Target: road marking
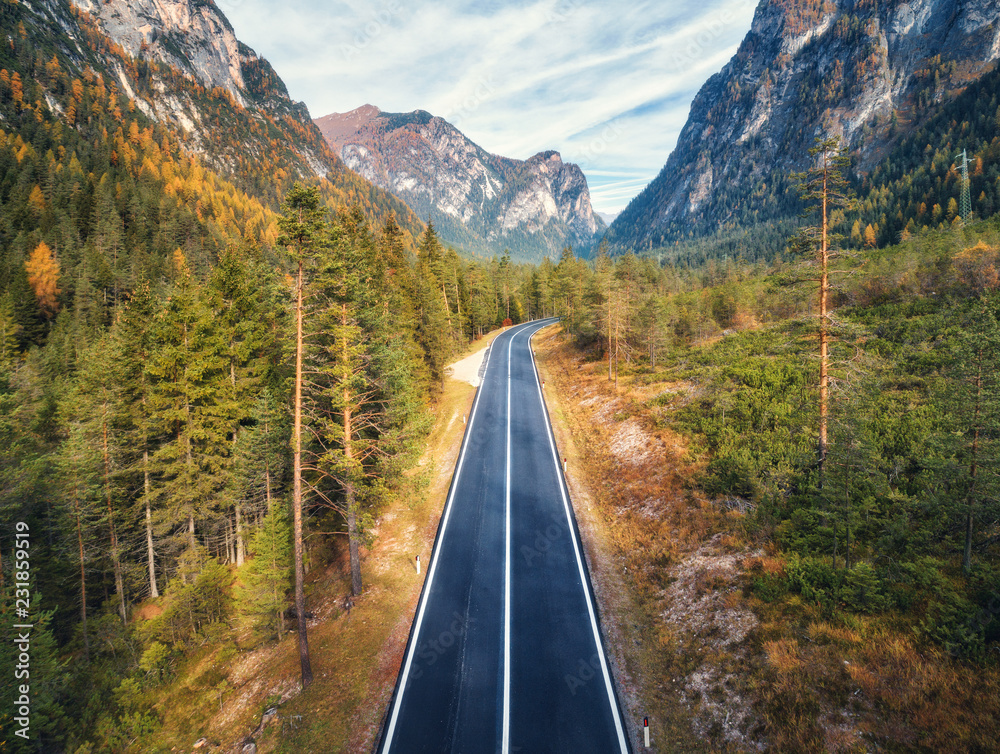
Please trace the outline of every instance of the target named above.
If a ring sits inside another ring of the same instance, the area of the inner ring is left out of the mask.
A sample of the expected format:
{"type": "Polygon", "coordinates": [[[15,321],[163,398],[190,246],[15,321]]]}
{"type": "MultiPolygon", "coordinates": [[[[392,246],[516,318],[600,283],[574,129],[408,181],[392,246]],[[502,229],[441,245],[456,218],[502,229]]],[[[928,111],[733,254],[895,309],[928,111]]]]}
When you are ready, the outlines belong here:
{"type": "MultiPolygon", "coordinates": [[[[573,525],[572,515],[565,478],[558,471],[560,466],[550,419],[542,392],[536,363],[532,351],[531,361],[536,380],[538,394],[545,418],[553,461],[557,469],[557,474],[560,478],[560,490],[573,546],[590,619],[592,629],[604,679],[608,698],[613,714],[621,752],[628,754],[628,748],[608,667],[597,623],[595,610],[592,602],[585,569],[573,525]]],[[[529,338],[529,344],[538,331],[537,329],[529,338]]]]}
{"type": "Polygon", "coordinates": [[[510,705],[510,646],[511,582],[511,517],[510,494],[511,439],[511,367],[512,345],[517,332],[510,339],[508,347],[506,439],[505,484],[505,557],[504,632],[504,667],[503,700],[502,754],[509,754],[510,705]]]}
{"type": "MultiPolygon", "coordinates": [[[[477,391],[471,415],[466,430],[458,462],[445,508],[439,536],[433,551],[414,627],[412,640],[407,654],[392,713],[382,749],[383,754],[390,750],[413,659],[418,645],[421,626],[439,560],[439,554],[443,544],[465,458],[466,451],[470,441],[482,391],[481,385],[477,391]]],[[[491,345],[486,364],[488,366],[492,349],[491,345]]],[[[483,373],[485,382],[485,369],[483,373]]]]}

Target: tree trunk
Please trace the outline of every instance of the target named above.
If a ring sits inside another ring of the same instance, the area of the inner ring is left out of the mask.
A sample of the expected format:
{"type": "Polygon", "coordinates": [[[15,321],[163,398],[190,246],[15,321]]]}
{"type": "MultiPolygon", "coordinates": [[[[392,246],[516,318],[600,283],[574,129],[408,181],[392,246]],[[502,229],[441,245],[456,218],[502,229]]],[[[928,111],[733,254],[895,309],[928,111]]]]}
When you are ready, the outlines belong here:
{"type": "Polygon", "coordinates": [[[110,541],[115,583],[119,599],[119,612],[124,624],[127,622],[127,610],[125,601],[123,577],[114,518],[114,513],[110,480],[110,456],[109,449],[107,420],[106,413],[102,425],[102,433],[104,476],[104,482],[109,519],[110,541]]]}
{"type": "Polygon", "coordinates": [[[145,520],[146,536],[146,543],[148,570],[151,597],[155,599],[159,597],[156,578],[154,543],[153,537],[150,498],[150,477],[148,467],[148,449],[143,450],[144,480],[145,520]]]}
{"type": "MultiPolygon", "coordinates": [[[[827,316],[829,284],[828,277],[828,261],[829,257],[828,238],[828,176],[824,172],[822,194],[821,255],[821,271],[819,301],[820,374],[819,383],[819,410],[820,416],[818,446],[818,464],[819,488],[822,489],[824,480],[824,466],[827,453],[828,431],[828,395],[829,391],[828,372],[828,339],[827,316]]],[[[828,158],[824,154],[824,161],[828,158]]]]}
{"type": "Polygon", "coordinates": [[[295,584],[294,597],[298,628],[298,644],[301,672],[301,679],[303,690],[311,683],[313,678],[308,645],[304,590],[303,545],[302,467],[301,458],[303,351],[303,265],[301,259],[298,264],[296,315],[296,357],[293,417],[293,458],[294,470],[293,493],[293,531],[295,584]]]}
{"type": "MultiPolygon", "coordinates": [[[[352,595],[359,596],[363,589],[360,561],[360,538],[357,523],[357,508],[356,489],[353,481],[349,476],[345,484],[345,493],[347,512],[352,595]]],[[[350,366],[346,330],[348,319],[347,306],[345,302],[342,306],[341,325],[345,332],[342,341],[342,357],[345,368],[345,382],[341,392],[344,403],[343,414],[343,442],[347,473],[349,475],[353,474],[354,453],[353,455],[352,397],[346,379],[350,366]]]]}
{"type": "Polygon", "coordinates": [[[450,335],[454,335],[452,323],[450,313],[450,309],[445,286],[446,285],[442,284],[442,291],[450,335]]]}

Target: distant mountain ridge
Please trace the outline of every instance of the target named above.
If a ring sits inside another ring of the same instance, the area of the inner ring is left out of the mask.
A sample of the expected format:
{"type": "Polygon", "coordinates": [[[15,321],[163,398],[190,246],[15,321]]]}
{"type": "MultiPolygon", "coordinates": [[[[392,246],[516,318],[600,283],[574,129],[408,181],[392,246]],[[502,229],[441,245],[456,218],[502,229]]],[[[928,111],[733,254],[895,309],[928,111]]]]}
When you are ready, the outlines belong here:
{"type": "Polygon", "coordinates": [[[427,112],[387,113],[369,104],[350,112],[320,117],[315,121],[332,149],[350,167],[372,183],[397,195],[424,219],[432,219],[444,240],[467,250],[492,256],[508,247],[515,258],[531,260],[557,256],[567,243],[586,252],[606,226],[593,210],[586,178],[578,166],[564,163],[557,151],[542,152],[524,161],[491,154],[471,141],[450,123],[427,112]]]}
{"type": "Polygon", "coordinates": [[[946,0],[888,0],[761,0],[751,28],[733,59],[700,89],[676,147],[658,177],[613,222],[606,237],[615,248],[652,249],[695,238],[741,231],[795,215],[799,207],[788,174],[807,165],[807,150],[818,135],[841,135],[853,153],[855,168],[865,173],[886,157],[895,142],[932,117],[940,107],[992,69],[1000,53],[1000,7],[995,0],[972,0],[959,4],[946,0]]]}

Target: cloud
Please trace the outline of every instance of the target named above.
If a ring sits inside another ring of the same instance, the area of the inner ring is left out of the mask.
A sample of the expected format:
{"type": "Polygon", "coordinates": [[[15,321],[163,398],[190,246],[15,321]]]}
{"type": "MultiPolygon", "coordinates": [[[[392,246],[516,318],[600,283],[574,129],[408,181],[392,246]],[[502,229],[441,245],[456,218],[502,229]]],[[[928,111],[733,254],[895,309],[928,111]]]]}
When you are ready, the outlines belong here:
{"type": "Polygon", "coordinates": [[[608,0],[517,0],[484,2],[395,0],[321,2],[317,0],[287,0],[279,9],[264,0],[216,0],[241,39],[271,61],[295,98],[306,102],[314,116],[343,112],[371,102],[387,112],[423,109],[451,120],[474,141],[489,151],[523,159],[546,149],[558,149],[567,161],[579,163],[588,176],[596,209],[618,211],[658,173],[673,147],[695,94],[706,79],[724,66],[751,24],[755,0],[690,0],[682,5],[642,1],[626,7],[608,0]]]}

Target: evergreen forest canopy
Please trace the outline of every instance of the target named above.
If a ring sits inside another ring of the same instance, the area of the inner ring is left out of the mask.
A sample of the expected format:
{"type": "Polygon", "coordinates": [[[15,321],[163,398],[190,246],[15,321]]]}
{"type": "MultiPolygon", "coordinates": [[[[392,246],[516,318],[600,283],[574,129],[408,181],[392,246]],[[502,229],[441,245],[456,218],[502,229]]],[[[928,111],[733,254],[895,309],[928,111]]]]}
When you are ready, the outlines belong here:
{"type": "MultiPolygon", "coordinates": [[[[74,59],[17,3],[5,2],[0,11],[11,33],[0,49],[0,527],[10,533],[18,521],[30,528],[34,600],[32,733],[45,750],[120,750],[156,730],[156,715],[139,701],[147,682],[165,679],[178,656],[225,631],[239,630],[250,643],[281,638],[292,580],[290,414],[294,353],[294,254],[283,235],[287,219],[275,199],[308,193],[318,212],[315,242],[306,265],[306,470],[307,564],[350,531],[351,554],[367,539],[372,522],[416,450],[450,358],[472,340],[509,319],[521,321],[535,311],[527,290],[532,271],[504,257],[476,264],[441,246],[433,226],[416,226],[409,210],[349,173],[294,186],[291,174],[276,166],[266,182],[245,163],[225,175],[185,148],[174,131],[150,120],[91,61],[74,59]],[[138,627],[133,611],[152,598],[163,612],[138,627]],[[345,406],[354,418],[345,437],[345,406]]],[[[217,126],[211,133],[224,142],[241,109],[218,92],[201,92],[217,126]]],[[[0,544],[0,586],[4,619],[11,618],[14,600],[11,541],[0,544]]],[[[153,65],[132,60],[94,33],[84,42],[137,67],[140,80],[153,65]]],[[[161,67],[157,73],[198,94],[193,81],[161,67]]],[[[0,712],[5,738],[12,731],[11,709],[0,712]]],[[[8,643],[0,656],[5,668],[14,657],[8,643]]],[[[276,152],[274,166],[293,158],[276,152]]]]}

